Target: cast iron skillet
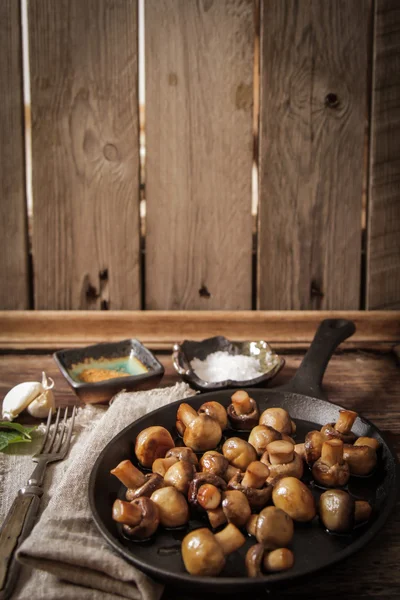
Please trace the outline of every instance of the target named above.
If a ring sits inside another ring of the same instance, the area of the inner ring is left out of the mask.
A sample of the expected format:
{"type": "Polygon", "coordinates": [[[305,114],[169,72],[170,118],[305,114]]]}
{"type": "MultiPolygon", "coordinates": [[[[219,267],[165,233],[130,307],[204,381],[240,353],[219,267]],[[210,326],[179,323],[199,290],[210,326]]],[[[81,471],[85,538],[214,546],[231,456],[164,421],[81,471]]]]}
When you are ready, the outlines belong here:
{"type": "MultiPolygon", "coordinates": [[[[128,458],[135,462],[133,449],[136,436],[142,429],[154,425],[161,425],[174,432],[178,401],[150,413],[128,426],[112,440],[98,457],[91,474],[89,486],[89,500],[95,523],[109,544],[129,561],[155,579],[194,589],[206,588],[210,591],[221,593],[238,593],[253,587],[273,585],[309,574],[349,556],[365,545],[382,527],[395,503],[399,479],[399,470],[396,457],[383,438],[381,433],[369,420],[358,417],[352,429],[359,436],[373,436],[381,442],[378,467],[370,477],[352,477],[348,485],[348,490],[355,498],[369,500],[373,506],[373,516],[367,525],[360,526],[348,535],[336,535],[327,533],[316,518],[309,524],[296,524],[292,549],[295,556],[295,566],[289,571],[252,579],[246,577],[244,559],[247,549],[256,542],[253,537],[248,539],[243,547],[228,558],[226,566],[219,577],[195,577],[186,573],[180,554],[180,542],[189,530],[208,525],[206,521],[199,517],[191,519],[189,526],[180,530],[159,530],[152,541],[146,542],[133,542],[122,537],[111,517],[112,503],[118,496],[123,497],[123,489],[116,478],[108,473],[122,460],[128,458]]],[[[296,441],[302,442],[307,431],[318,428],[327,423],[336,421],[341,407],[324,400],[325,395],[321,388],[322,379],[330,357],[339,343],[354,333],[355,324],[345,320],[325,320],[321,324],[309,349],[298,371],[287,385],[268,390],[252,389],[248,392],[257,402],[261,412],[269,406],[278,406],[287,409],[297,424],[296,441]]],[[[226,390],[200,395],[184,401],[198,409],[203,402],[213,399],[226,406],[230,403],[231,391],[226,390]]],[[[322,491],[314,486],[309,475],[311,488],[317,499],[322,491]]],[[[230,437],[238,433],[227,431],[225,437],[230,437]]]]}

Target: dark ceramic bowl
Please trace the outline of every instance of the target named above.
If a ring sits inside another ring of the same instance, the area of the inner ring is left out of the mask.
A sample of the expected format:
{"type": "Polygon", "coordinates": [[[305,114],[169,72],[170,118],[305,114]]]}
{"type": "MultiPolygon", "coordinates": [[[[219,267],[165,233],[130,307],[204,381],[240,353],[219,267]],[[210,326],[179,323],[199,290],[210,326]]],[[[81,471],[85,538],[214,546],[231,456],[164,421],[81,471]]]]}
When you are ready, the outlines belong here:
{"type": "Polygon", "coordinates": [[[175,344],[173,350],[173,361],[174,367],[182,379],[198,390],[205,391],[219,390],[229,388],[238,388],[263,386],[281,370],[285,363],[284,359],[276,354],[265,341],[250,341],[234,343],[222,336],[216,336],[199,342],[186,340],[180,344],[175,344]],[[256,378],[238,381],[232,379],[216,382],[209,382],[202,379],[191,369],[190,362],[195,358],[205,360],[207,356],[218,351],[224,351],[234,355],[240,354],[253,357],[258,360],[263,374],[256,378]]]}
{"type": "Polygon", "coordinates": [[[129,339],[118,342],[103,343],[81,348],[57,351],[53,356],[62,374],[80,399],[86,403],[99,403],[108,401],[117,393],[123,390],[134,391],[155,388],[164,375],[164,368],[154,355],[136,339],[129,339]],[[83,371],[88,369],[95,371],[110,369],[115,372],[120,372],[122,376],[95,382],[85,382],[81,379],[83,371]]]}

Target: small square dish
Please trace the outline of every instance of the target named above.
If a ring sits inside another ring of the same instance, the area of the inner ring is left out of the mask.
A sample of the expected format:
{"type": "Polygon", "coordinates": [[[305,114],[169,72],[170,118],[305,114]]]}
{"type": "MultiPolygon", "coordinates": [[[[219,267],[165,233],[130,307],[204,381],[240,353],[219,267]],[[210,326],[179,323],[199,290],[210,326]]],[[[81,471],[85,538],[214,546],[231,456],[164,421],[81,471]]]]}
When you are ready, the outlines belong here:
{"type": "Polygon", "coordinates": [[[151,352],[136,339],[127,339],[119,342],[103,343],[85,347],[58,351],[53,354],[54,359],[63,375],[78,397],[85,403],[100,403],[108,401],[120,390],[133,391],[155,388],[164,375],[164,367],[151,352]]]}
{"type": "Polygon", "coordinates": [[[175,370],[181,375],[182,379],[197,389],[203,391],[209,391],[230,388],[255,387],[264,385],[275,376],[283,367],[285,363],[284,359],[274,352],[270,346],[264,341],[250,341],[234,343],[222,336],[216,336],[199,342],[187,340],[180,344],[175,344],[173,348],[173,362],[175,370]],[[234,376],[235,368],[238,375],[234,376]],[[232,359],[229,357],[240,357],[244,357],[232,359]]]}

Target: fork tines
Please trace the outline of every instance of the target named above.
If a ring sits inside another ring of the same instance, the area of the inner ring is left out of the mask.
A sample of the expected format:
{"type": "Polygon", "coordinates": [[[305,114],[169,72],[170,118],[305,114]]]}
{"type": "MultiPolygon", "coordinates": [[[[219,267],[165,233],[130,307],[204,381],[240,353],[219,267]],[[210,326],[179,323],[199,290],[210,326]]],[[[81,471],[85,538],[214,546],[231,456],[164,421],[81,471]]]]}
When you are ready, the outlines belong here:
{"type": "Polygon", "coordinates": [[[68,420],[68,414],[69,408],[65,407],[63,416],[60,423],[61,407],[58,408],[53,426],[51,425],[52,417],[52,412],[50,409],[46,424],[46,428],[41,447],[35,456],[52,454],[53,455],[59,453],[64,456],[68,450],[72,434],[76,410],[76,406],[74,406],[69,421],[68,420]]]}

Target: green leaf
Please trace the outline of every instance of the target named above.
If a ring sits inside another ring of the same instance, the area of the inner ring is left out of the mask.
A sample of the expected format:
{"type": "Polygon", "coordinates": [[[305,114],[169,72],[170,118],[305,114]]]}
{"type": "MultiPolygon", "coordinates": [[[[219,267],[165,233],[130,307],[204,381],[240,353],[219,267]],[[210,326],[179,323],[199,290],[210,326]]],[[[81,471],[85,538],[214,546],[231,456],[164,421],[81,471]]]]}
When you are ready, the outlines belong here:
{"type": "Polygon", "coordinates": [[[0,421],[0,451],[4,450],[8,445],[16,443],[25,442],[31,442],[32,440],[31,434],[36,428],[35,426],[31,427],[26,427],[17,423],[10,422],[0,421]]]}
{"type": "Polygon", "coordinates": [[[20,433],[25,437],[31,439],[31,435],[30,435],[36,428],[36,426],[27,427],[17,423],[5,421],[0,421],[0,429],[9,429],[14,430],[20,433]]]}

